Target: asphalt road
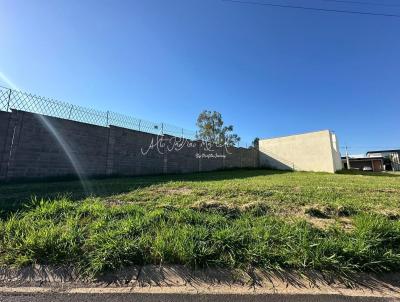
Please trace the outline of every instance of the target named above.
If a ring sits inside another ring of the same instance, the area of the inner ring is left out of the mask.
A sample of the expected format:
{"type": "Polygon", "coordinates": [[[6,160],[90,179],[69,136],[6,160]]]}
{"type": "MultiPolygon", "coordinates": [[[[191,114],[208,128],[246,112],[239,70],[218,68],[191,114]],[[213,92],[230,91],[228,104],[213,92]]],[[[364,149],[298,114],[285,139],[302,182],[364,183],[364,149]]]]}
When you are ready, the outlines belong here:
{"type": "Polygon", "coordinates": [[[367,302],[400,301],[392,298],[360,297],[336,296],[332,295],[283,295],[279,294],[261,295],[227,295],[223,294],[219,295],[193,294],[144,294],[140,293],[118,294],[65,294],[57,293],[23,294],[19,293],[17,294],[0,294],[0,301],[15,302],[107,302],[195,302],[206,302],[210,301],[217,302],[290,302],[315,302],[319,301],[330,302],[342,302],[344,301],[353,302],[363,301],[367,302]]]}

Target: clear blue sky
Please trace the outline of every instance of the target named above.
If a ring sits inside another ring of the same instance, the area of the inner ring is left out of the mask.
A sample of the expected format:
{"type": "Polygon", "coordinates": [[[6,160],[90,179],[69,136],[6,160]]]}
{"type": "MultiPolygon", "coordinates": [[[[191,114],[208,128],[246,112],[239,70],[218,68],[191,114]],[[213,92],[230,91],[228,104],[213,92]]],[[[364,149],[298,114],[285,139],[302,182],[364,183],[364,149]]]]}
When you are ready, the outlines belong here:
{"type": "MultiPolygon", "coordinates": [[[[150,120],[167,122],[195,130],[195,119],[202,109],[219,110],[227,123],[232,124],[244,141],[251,141],[255,136],[270,137],[323,129],[330,129],[336,132],[342,146],[348,143],[354,153],[376,148],[400,147],[400,18],[395,18],[316,12],[230,3],[217,0],[163,0],[97,1],[0,0],[0,72],[21,89],[81,105],[119,112],[150,120]]],[[[400,14],[400,7],[385,7],[337,3],[319,0],[268,0],[273,3],[400,14]]],[[[367,0],[371,2],[400,5],[398,0],[367,0]]]]}

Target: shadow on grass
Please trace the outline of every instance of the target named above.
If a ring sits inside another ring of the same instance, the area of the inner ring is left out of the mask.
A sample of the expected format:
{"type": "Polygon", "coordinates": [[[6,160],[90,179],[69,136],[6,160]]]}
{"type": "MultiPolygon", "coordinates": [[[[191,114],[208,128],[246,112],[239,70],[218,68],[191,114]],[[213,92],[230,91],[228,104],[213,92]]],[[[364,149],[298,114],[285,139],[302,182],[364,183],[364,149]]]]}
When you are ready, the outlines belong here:
{"type": "Polygon", "coordinates": [[[267,286],[276,289],[284,287],[284,288],[291,287],[300,289],[313,288],[319,288],[322,286],[328,286],[337,285],[348,288],[361,288],[380,292],[393,290],[400,287],[400,280],[397,273],[376,274],[358,273],[347,273],[335,272],[323,273],[315,271],[298,271],[289,269],[285,270],[268,270],[253,268],[249,268],[245,270],[238,269],[234,270],[215,267],[194,270],[182,265],[147,265],[143,266],[136,266],[124,268],[112,273],[107,273],[94,280],[107,286],[120,286],[124,284],[135,284],[139,286],[161,286],[188,285],[196,287],[204,285],[210,286],[217,285],[239,285],[251,288],[263,287],[267,286]]]}
{"type": "MultiPolygon", "coordinates": [[[[99,197],[106,197],[127,192],[157,184],[167,183],[173,181],[183,181],[196,182],[217,181],[239,179],[266,175],[292,173],[288,171],[282,171],[259,169],[237,169],[235,170],[228,170],[187,174],[162,175],[152,176],[143,176],[127,177],[117,176],[93,179],[88,180],[91,188],[90,196],[99,197]]],[[[76,179],[66,179],[62,180],[58,179],[49,180],[17,182],[7,183],[0,185],[0,217],[5,217],[13,212],[22,210],[27,207],[23,206],[29,204],[33,198],[39,199],[52,199],[67,196],[72,200],[76,201],[88,197],[80,181],[76,179]]]]}
{"type": "Polygon", "coordinates": [[[67,282],[78,287],[82,286],[109,287],[132,287],[137,286],[141,287],[156,286],[164,287],[189,285],[196,288],[218,286],[242,286],[247,289],[254,288],[270,288],[274,290],[285,290],[289,288],[304,289],[330,287],[340,290],[340,288],[349,288],[367,290],[384,293],[397,293],[400,286],[399,273],[372,274],[362,273],[345,274],[337,273],[322,273],[314,271],[276,270],[264,270],[253,268],[246,270],[230,270],[216,267],[194,270],[182,265],[158,265],[130,266],[90,279],[83,278],[71,267],[60,267],[54,268],[49,266],[35,265],[18,269],[0,268],[0,278],[5,284],[16,283],[20,286],[38,283],[42,286],[51,286],[67,282]]]}
{"type": "Polygon", "coordinates": [[[155,265],[146,265],[144,266],[134,266],[123,268],[117,271],[105,274],[95,279],[96,282],[103,283],[103,285],[110,286],[135,283],[140,286],[161,286],[190,285],[195,287],[205,285],[209,286],[216,285],[238,285],[255,288],[266,286],[274,288],[284,286],[285,288],[289,286],[300,289],[304,288],[338,285],[349,288],[362,288],[376,291],[393,290],[393,287],[400,288],[400,280],[397,273],[375,275],[363,273],[322,273],[314,271],[278,270],[267,270],[252,268],[245,270],[233,270],[215,267],[193,270],[183,265],[167,265],[163,266],[155,265]]]}

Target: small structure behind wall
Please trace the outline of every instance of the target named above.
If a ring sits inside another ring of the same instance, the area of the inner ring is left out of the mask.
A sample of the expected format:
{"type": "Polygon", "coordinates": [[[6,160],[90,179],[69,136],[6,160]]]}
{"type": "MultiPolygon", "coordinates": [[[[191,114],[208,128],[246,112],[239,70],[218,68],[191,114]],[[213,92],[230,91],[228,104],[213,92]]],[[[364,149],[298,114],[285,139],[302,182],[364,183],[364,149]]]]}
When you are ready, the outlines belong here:
{"type": "Polygon", "coordinates": [[[383,158],[384,170],[392,171],[400,171],[400,149],[397,149],[393,150],[389,150],[369,151],[365,155],[369,158],[377,158],[381,157],[383,158]]]}
{"type": "MultiPolygon", "coordinates": [[[[380,172],[384,170],[383,157],[373,157],[375,158],[367,157],[351,157],[350,155],[349,159],[350,165],[350,169],[363,171],[380,172]]],[[[343,164],[346,170],[347,168],[348,170],[346,157],[342,157],[343,164]]]]}

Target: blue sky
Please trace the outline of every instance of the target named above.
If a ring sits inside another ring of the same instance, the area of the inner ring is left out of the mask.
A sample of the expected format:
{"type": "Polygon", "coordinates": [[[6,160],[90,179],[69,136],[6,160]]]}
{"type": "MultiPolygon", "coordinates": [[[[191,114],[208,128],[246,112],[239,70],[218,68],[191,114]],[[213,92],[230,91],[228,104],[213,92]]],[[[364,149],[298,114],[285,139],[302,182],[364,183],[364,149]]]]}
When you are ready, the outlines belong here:
{"type": "MultiPolygon", "coordinates": [[[[318,12],[240,4],[214,0],[166,0],[96,1],[0,0],[0,72],[22,90],[102,110],[111,110],[150,120],[166,122],[194,130],[197,114],[204,109],[217,110],[245,141],[249,142],[255,137],[270,137],[330,128],[337,133],[341,146],[348,145],[354,154],[370,149],[400,147],[400,18],[394,18],[318,12]]],[[[319,0],[268,0],[273,3],[400,14],[400,7],[386,7],[338,3],[319,0]]],[[[372,2],[400,5],[398,0],[368,0],[372,2]]]]}

